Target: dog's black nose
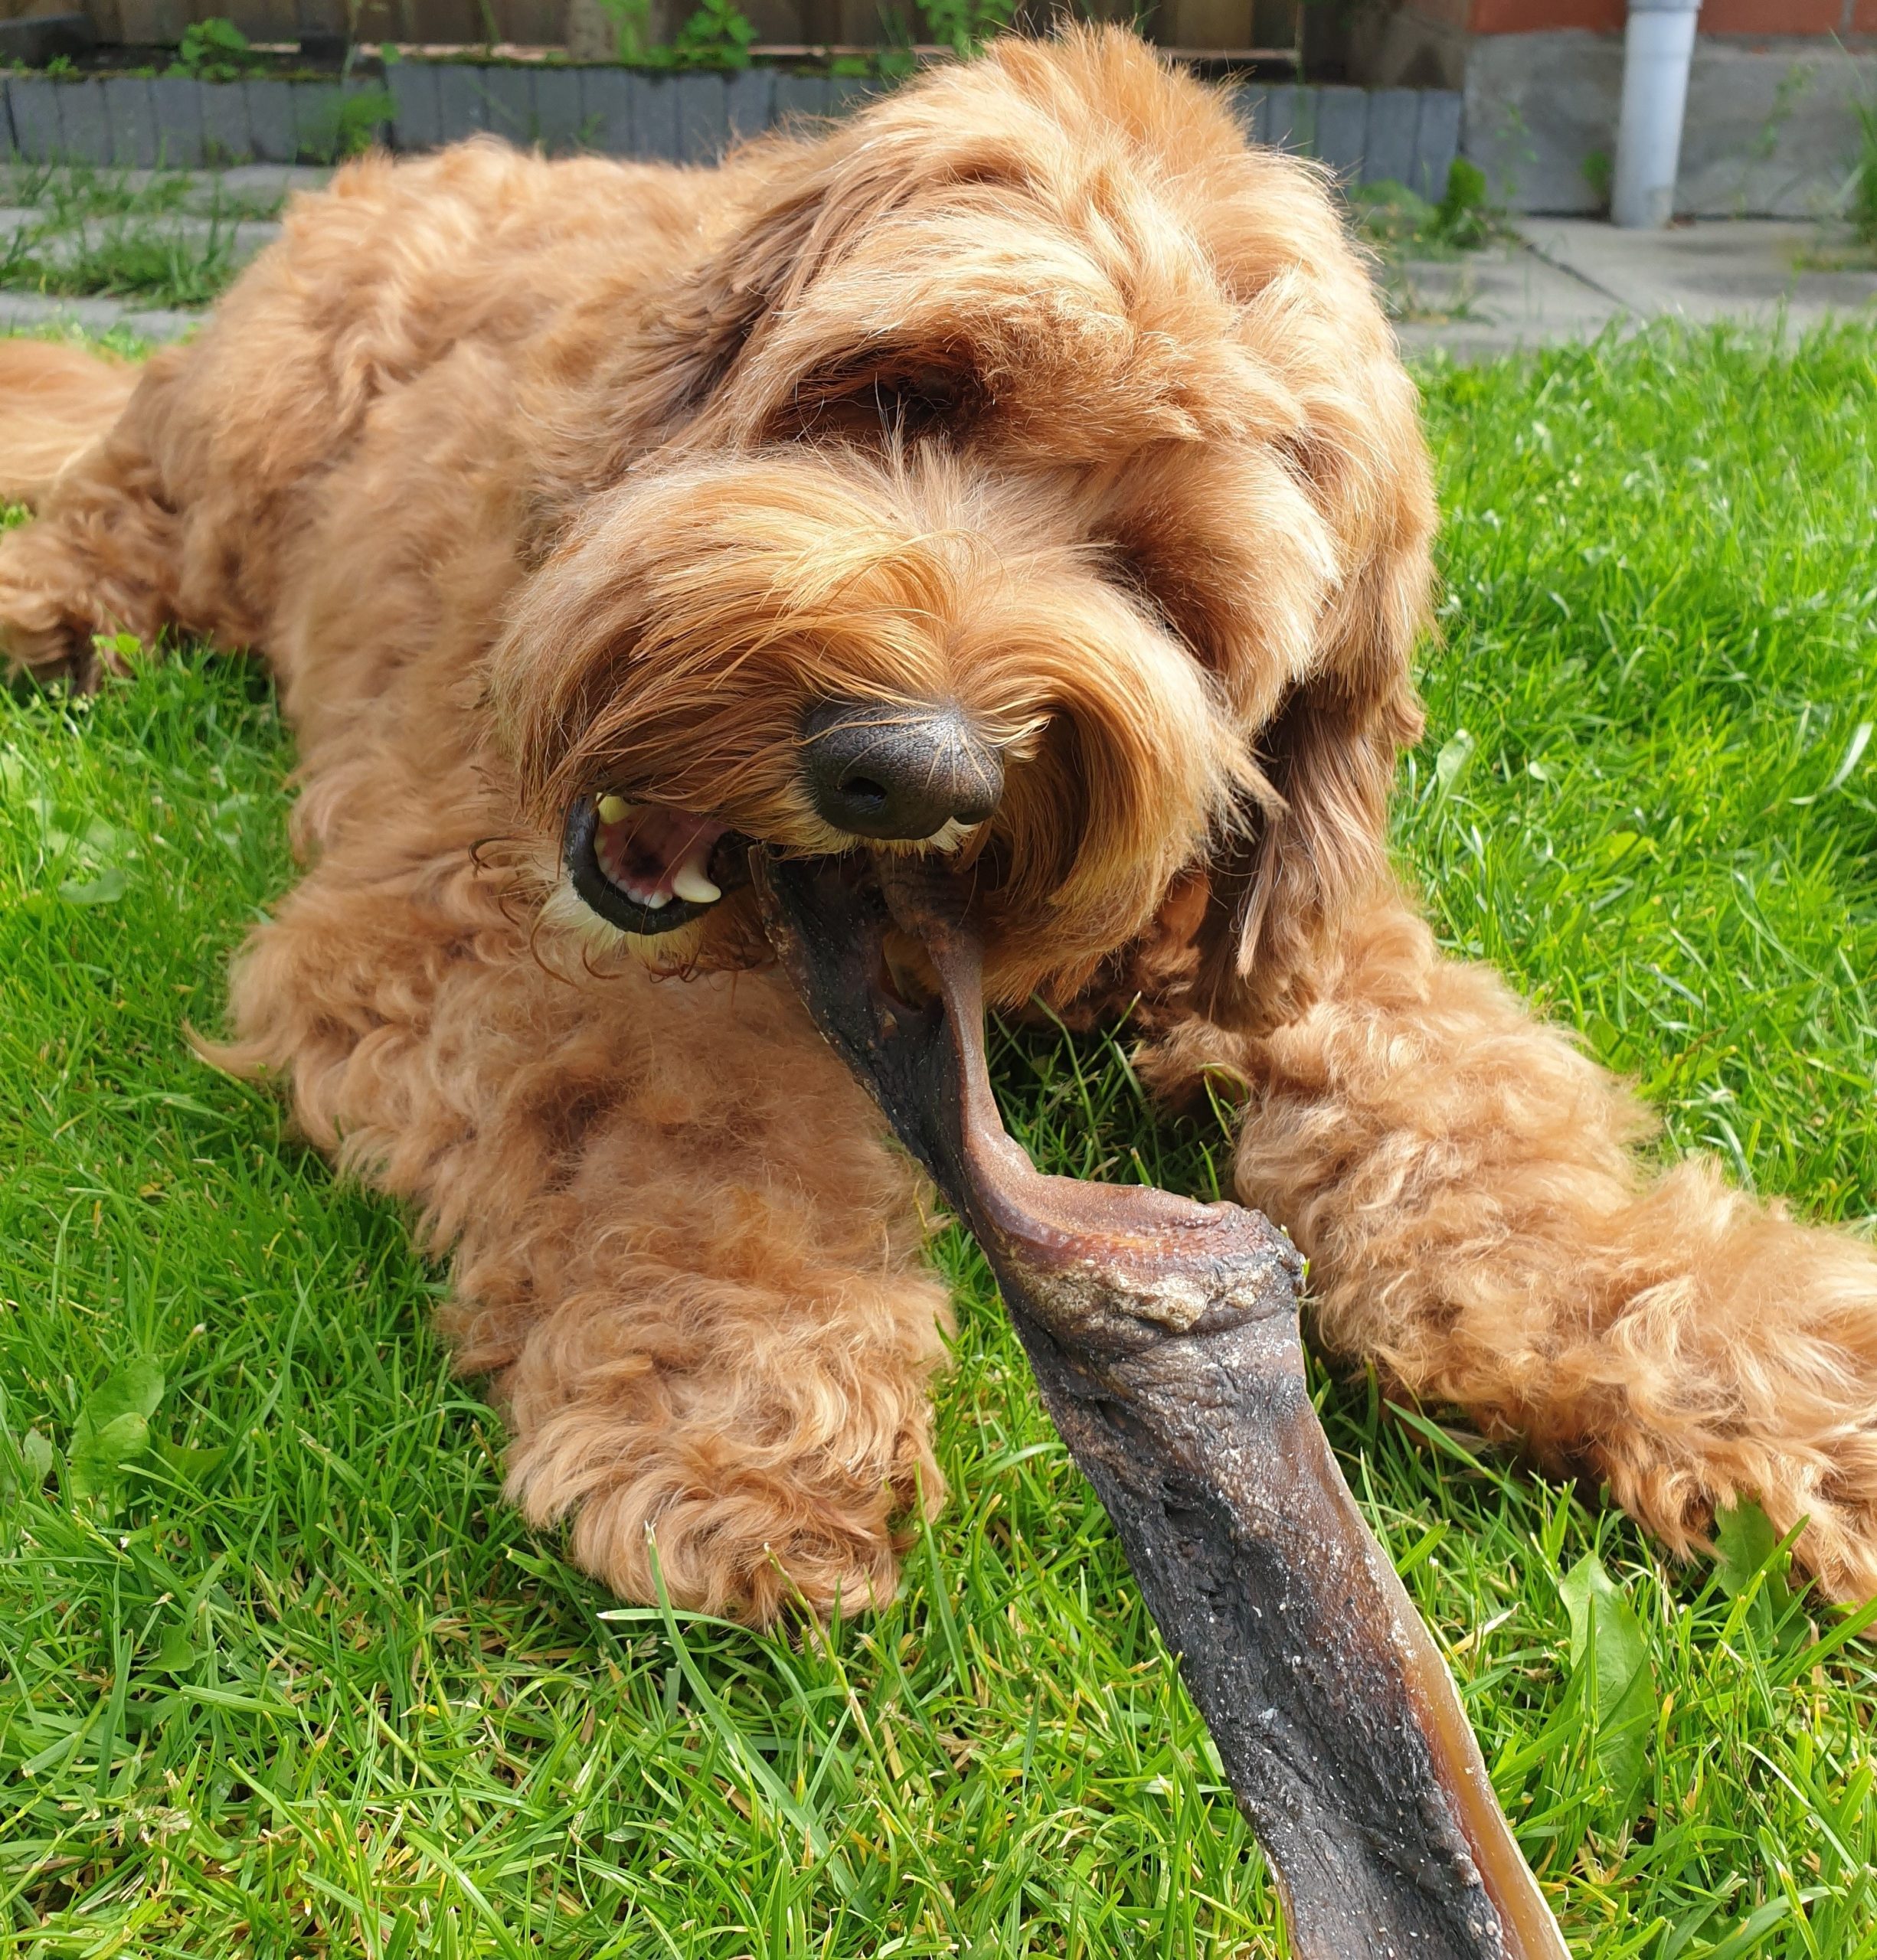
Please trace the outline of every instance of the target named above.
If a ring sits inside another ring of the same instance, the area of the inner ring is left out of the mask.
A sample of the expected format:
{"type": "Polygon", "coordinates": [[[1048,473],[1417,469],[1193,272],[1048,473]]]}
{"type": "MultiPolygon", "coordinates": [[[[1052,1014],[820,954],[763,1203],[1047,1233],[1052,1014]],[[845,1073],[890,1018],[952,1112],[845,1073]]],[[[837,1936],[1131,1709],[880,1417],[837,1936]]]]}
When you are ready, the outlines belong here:
{"type": "Polygon", "coordinates": [[[1003,766],[996,748],[975,733],[958,707],[835,701],[811,710],[803,724],[803,770],[813,808],[829,825],[849,833],[881,840],[915,841],[931,837],[953,820],[968,825],[982,822],[994,812],[1003,789],[1003,766]]]}

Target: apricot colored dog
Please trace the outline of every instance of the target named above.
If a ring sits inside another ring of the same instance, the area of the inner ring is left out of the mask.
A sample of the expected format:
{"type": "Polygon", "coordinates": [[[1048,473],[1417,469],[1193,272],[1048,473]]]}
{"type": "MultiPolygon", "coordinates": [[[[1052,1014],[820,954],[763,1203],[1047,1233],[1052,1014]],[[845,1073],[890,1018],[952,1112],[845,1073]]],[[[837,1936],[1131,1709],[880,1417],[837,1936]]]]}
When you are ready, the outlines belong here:
{"type": "Polygon", "coordinates": [[[1835,1595],[1877,1590],[1877,1256],[1733,1193],[1700,1161],[1646,1178],[1630,1152],[1649,1125],[1627,1093],[1483,969],[1445,960],[1388,866],[1384,812],[1398,753],[1421,729],[1408,662],[1427,614],[1433,506],[1414,392],[1324,184],[1307,166],[1247,145],[1223,106],[1120,33],[1022,43],[927,76],[824,136],[754,143],[715,171],[541,160],[482,142],[417,162],[363,161],[305,201],[193,343],[130,371],[57,347],[12,343],[0,366],[0,476],[40,514],[0,544],[0,640],[16,667],[94,679],[94,635],[177,628],[265,654],[301,746],[300,880],[239,959],[227,1064],[281,1080],[305,1132],[346,1168],[413,1204],[425,1245],[455,1259],[448,1324],[464,1367],[492,1376],[512,1429],[509,1494],[615,1589],[649,1592],[648,1532],[675,1599],[761,1621],[798,1593],[817,1609],[889,1596],[907,1510],[939,1496],[927,1402],[947,1302],[922,1258],[917,1180],[766,957],[744,873],[748,839],[793,852],[928,848],[969,865],[995,1001],[1104,1012],[1140,993],[1149,1079],[1175,1096],[1214,1071],[1244,1102],[1237,1191],[1287,1227],[1311,1259],[1316,1338],[1555,1462],[1587,1465],[1673,1548],[1697,1544],[1716,1504],[1751,1493],[1835,1595]]]}

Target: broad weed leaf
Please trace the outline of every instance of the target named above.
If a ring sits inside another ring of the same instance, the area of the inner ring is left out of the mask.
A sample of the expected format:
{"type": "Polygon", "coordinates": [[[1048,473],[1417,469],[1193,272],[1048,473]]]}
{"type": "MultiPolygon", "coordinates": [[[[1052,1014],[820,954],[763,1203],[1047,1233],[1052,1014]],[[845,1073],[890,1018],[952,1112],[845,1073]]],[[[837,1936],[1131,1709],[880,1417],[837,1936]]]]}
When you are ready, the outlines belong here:
{"type": "Polygon", "coordinates": [[[1632,1608],[1593,1552],[1582,1557],[1558,1585],[1571,1624],[1571,1661],[1574,1677],[1588,1672],[1585,1704],[1596,1720],[1594,1756],[1623,1815],[1632,1818],[1639,1808],[1658,1697],[1645,1635],[1632,1608]]]}
{"type": "Polygon", "coordinates": [[[124,1466],[146,1454],[150,1444],[149,1420],[160,1402],[166,1382],[161,1367],[153,1361],[141,1358],[118,1370],[94,1389],[82,1408],[74,1427],[67,1470],[71,1494],[113,1505],[121,1491],[124,1466]]]}
{"type": "Polygon", "coordinates": [[[123,898],[128,887],[125,873],[114,867],[106,867],[95,879],[63,880],[58,888],[59,896],[70,903],[87,906],[108,904],[123,898]]]}
{"type": "Polygon", "coordinates": [[[1473,758],[1476,746],[1475,737],[1467,730],[1460,729],[1442,746],[1437,757],[1434,772],[1437,799],[1447,796],[1463,775],[1473,758]]]}
{"type": "Polygon", "coordinates": [[[1758,1579],[1758,1587],[1747,1610],[1746,1622],[1767,1644],[1774,1643],[1794,1597],[1787,1577],[1791,1555],[1781,1547],[1779,1534],[1757,1503],[1745,1498],[1731,1508],[1717,1508],[1715,1517],[1715,1576],[1721,1589],[1729,1599],[1738,1599],[1758,1579]]]}

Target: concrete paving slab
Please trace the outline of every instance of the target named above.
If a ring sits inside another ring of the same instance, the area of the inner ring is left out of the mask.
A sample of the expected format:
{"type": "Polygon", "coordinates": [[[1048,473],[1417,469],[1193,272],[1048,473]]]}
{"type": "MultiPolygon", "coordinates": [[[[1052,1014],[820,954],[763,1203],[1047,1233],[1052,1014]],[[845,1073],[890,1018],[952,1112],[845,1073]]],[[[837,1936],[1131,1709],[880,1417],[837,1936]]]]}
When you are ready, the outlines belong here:
{"type": "Polygon", "coordinates": [[[119,326],[151,341],[167,341],[181,338],[201,325],[205,315],[200,313],[136,307],[106,297],[64,298],[0,289],[0,332],[25,329],[36,331],[57,325],[76,325],[100,334],[119,326]]]}
{"type": "Polygon", "coordinates": [[[1518,226],[1522,238],[1548,263],[1601,292],[1625,312],[1641,319],[1671,315],[1702,324],[1728,320],[1798,332],[1831,318],[1867,314],[1877,299],[1877,267],[1831,270],[1811,262],[1827,254],[1830,237],[1816,224],[1781,220],[1722,220],[1676,225],[1660,232],[1624,230],[1597,220],[1529,219],[1518,226]]]}
{"type": "Polygon", "coordinates": [[[1390,269],[1386,277],[1403,349],[1418,352],[1437,346],[1468,358],[1482,358],[1525,348],[1593,338],[1624,316],[1624,309],[1610,296],[1520,243],[1507,243],[1448,260],[1409,260],[1390,269]]]}

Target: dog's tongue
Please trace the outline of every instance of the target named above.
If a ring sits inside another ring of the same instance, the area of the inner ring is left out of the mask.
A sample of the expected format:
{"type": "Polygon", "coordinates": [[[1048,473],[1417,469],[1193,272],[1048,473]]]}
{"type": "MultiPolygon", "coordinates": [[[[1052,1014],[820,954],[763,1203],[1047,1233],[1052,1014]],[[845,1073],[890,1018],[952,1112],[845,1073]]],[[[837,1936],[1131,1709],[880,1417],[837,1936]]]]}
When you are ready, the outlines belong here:
{"type": "Polygon", "coordinates": [[[895,1130],[975,1233],[994,1269],[1054,1422],[1109,1510],[1142,1591],[1211,1730],[1232,1785],[1277,1873],[1298,1960],[1568,1960],[1568,1949],[1501,1813],[1449,1674],[1398,1577],[1359,1517],[1308,1396],[1297,1321],[1296,1253],[1262,1217],[1232,1204],[1201,1205],[1152,1188],[1111,1187],[1041,1175],[1002,1129],[984,1063],[979,952],[950,883],[921,860],[780,861],[757,851],[751,865],[772,943],[822,1031],[870,1089],[895,1130]],[[909,1004],[892,989],[884,942],[893,924],[921,940],[940,982],[943,1003],[909,1004]]]}

